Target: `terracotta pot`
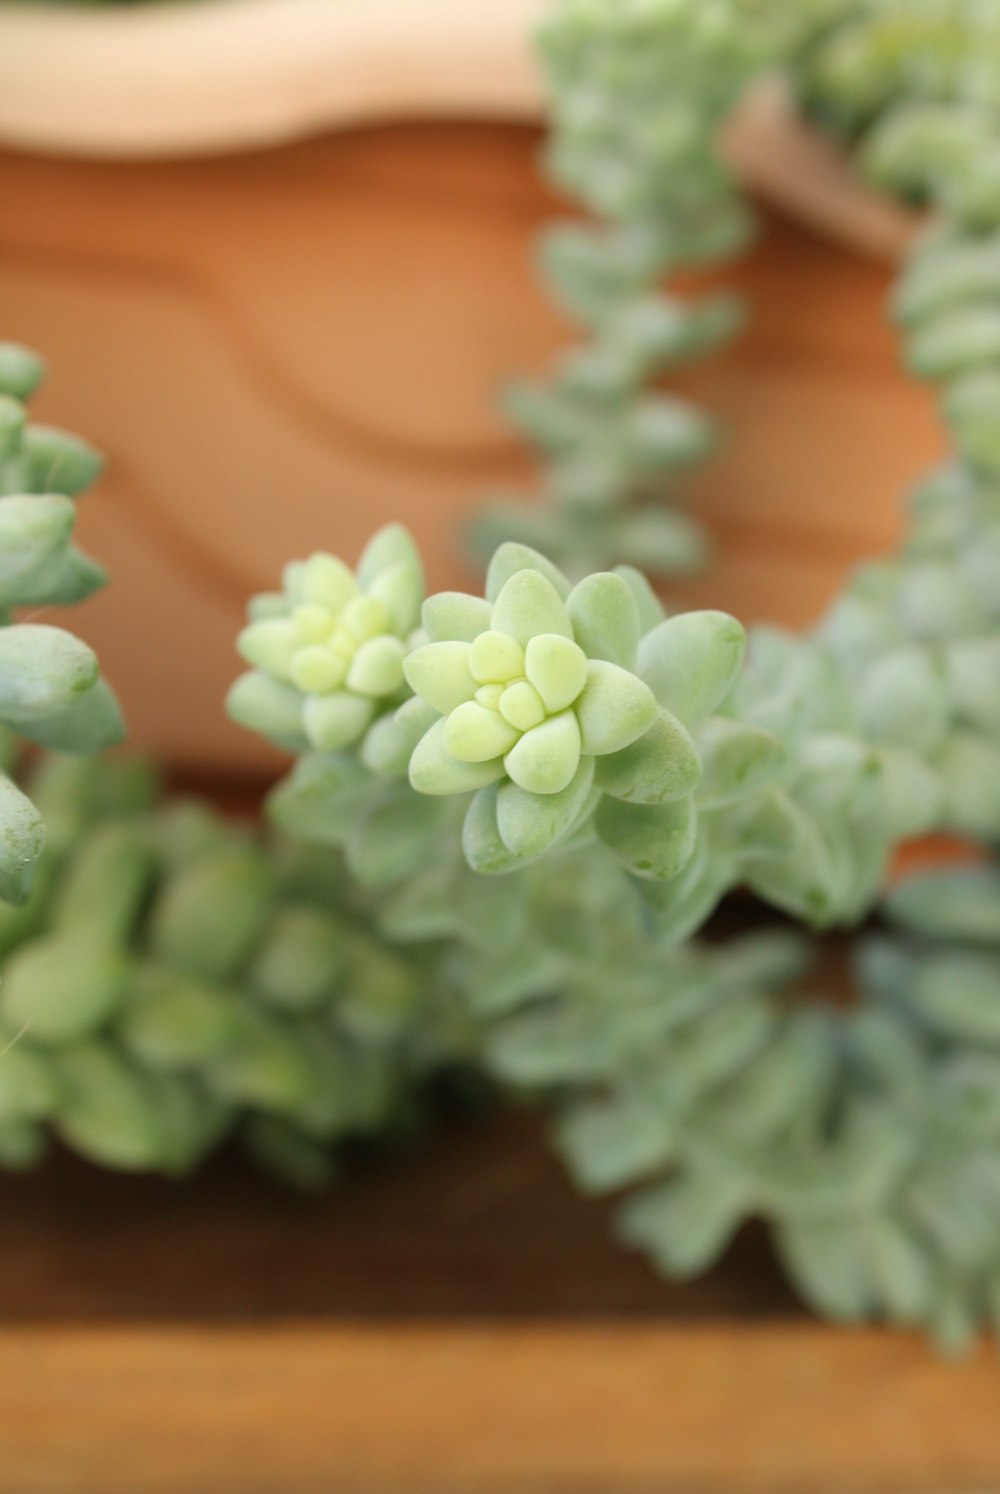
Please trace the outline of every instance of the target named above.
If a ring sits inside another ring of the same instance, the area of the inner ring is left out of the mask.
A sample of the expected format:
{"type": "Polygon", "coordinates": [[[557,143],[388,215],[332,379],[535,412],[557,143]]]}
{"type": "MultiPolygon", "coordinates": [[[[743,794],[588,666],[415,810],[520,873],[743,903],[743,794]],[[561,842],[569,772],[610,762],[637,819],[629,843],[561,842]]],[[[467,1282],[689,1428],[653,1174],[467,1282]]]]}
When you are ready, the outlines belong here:
{"type": "MultiPolygon", "coordinates": [[[[456,527],[486,490],[530,481],[531,463],[494,412],[494,392],[506,377],[541,367],[566,334],[537,288],[529,253],[534,230],[557,209],[537,177],[539,90],[526,37],[539,0],[206,0],[126,12],[0,10],[0,164],[3,333],[44,349],[53,370],[38,414],[85,433],[110,455],[109,475],[86,505],[81,538],[113,571],[113,587],[77,614],[127,703],[134,740],[186,765],[238,771],[273,761],[255,740],[225,723],[220,700],[238,666],[231,645],[248,593],[273,584],[283,560],[322,547],[353,554],[377,523],[402,517],[425,545],[433,584],[463,582],[456,527]]],[[[881,314],[893,251],[911,226],[853,186],[834,156],[792,129],[774,92],[758,96],[728,131],[728,150],[772,202],[759,249],[727,278],[750,296],[753,323],[741,343],[682,381],[730,424],[729,450],[690,490],[719,544],[713,573],[680,588],[684,598],[799,625],[816,614],[856,558],[893,542],[901,486],[934,458],[939,442],[928,396],[898,374],[896,343],[881,314]]]]}

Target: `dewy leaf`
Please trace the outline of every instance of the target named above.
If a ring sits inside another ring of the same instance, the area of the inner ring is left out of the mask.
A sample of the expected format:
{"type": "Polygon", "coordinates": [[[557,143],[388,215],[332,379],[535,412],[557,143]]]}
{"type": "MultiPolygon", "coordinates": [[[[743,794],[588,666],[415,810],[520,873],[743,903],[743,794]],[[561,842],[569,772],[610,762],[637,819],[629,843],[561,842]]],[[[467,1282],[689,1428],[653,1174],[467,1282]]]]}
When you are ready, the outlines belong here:
{"type": "Polygon", "coordinates": [[[409,777],[411,785],[419,794],[444,795],[470,792],[482,788],[503,776],[504,766],[500,758],[484,762],[461,762],[448,752],[445,738],[446,720],[439,720],[421,739],[410,758],[409,777]]]}
{"type": "Polygon", "coordinates": [[[534,570],[522,570],[513,575],[504,585],[494,605],[492,617],[493,630],[508,634],[524,647],[534,635],[549,633],[572,639],[573,629],[561,597],[551,582],[542,574],[534,570]]]}
{"type": "Polygon", "coordinates": [[[722,702],[741,671],[747,641],[742,626],[728,614],[712,611],[682,613],[664,621],[646,635],[640,646],[638,673],[649,685],[658,701],[690,728],[700,725],[722,702]]]}
{"type": "Polygon", "coordinates": [[[558,793],[541,795],[529,793],[512,782],[501,784],[497,798],[496,820],[500,836],[505,846],[518,858],[529,859],[541,855],[559,841],[579,822],[590,799],[594,775],[594,758],[583,758],[571,782],[558,793]]]}
{"type": "Polygon", "coordinates": [[[508,540],[496,549],[489,566],[486,584],[486,597],[490,603],[495,603],[506,584],[514,576],[523,571],[533,571],[545,577],[551,584],[561,599],[565,599],[570,593],[570,584],[561,571],[541,553],[527,545],[508,540]]]}
{"type": "Polygon", "coordinates": [[[635,742],[656,720],[658,712],[656,699],[647,685],[630,672],[606,661],[593,659],[588,666],[587,683],[574,708],[580,723],[583,752],[598,755],[617,752],[635,742]]]}
{"type": "Polygon", "coordinates": [[[668,712],[660,710],[652,726],[627,748],[597,760],[597,782],[601,789],[615,798],[636,803],[654,804],[667,802],[691,794],[698,785],[702,770],[695,744],[686,729],[668,712]]]}
{"type": "Polygon", "coordinates": [[[606,660],[630,671],[635,668],[640,636],[639,610],[631,588],[623,576],[610,573],[598,573],[582,579],[570,594],[566,604],[579,645],[589,658],[606,660]]]}
{"type": "Polygon", "coordinates": [[[463,641],[440,641],[419,647],[407,656],[402,666],[408,684],[424,702],[444,715],[475,696],[477,684],[470,670],[470,644],[463,641]]]}
{"type": "Polygon", "coordinates": [[[595,823],[599,837],[622,864],[636,876],[659,880],[669,879],[682,870],[696,846],[697,818],[691,797],[662,805],[629,804],[606,796],[598,806],[595,823]]]}

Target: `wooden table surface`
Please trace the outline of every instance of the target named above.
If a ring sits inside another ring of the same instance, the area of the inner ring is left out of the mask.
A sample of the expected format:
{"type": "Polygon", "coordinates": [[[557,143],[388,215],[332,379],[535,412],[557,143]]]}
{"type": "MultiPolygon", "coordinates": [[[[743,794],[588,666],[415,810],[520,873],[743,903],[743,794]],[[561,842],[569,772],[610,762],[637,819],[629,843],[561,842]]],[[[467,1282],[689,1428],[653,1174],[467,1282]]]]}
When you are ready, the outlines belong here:
{"type": "Polygon", "coordinates": [[[36,1175],[0,1182],[0,1489],[5,1494],[209,1494],[542,1494],[959,1494],[1000,1489],[1000,1362],[988,1346],[960,1365],[945,1365],[907,1334],[819,1327],[797,1310],[758,1235],[743,1238],[721,1268],[691,1285],[667,1287],[608,1239],[606,1206],[574,1197],[529,1116],[452,1126],[408,1154],[378,1158],[323,1201],[292,1199],[233,1159],[221,1160],[188,1185],[107,1176],[61,1156],[36,1175]]]}

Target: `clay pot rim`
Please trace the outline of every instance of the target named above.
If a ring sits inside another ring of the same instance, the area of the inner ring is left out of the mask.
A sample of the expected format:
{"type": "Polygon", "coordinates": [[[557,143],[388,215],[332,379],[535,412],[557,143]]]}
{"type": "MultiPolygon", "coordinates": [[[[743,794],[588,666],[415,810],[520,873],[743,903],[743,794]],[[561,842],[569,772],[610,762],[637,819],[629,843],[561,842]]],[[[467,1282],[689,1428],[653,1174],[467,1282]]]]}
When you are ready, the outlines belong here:
{"type": "MultiPolygon", "coordinates": [[[[538,122],[545,95],[529,39],[547,0],[302,0],[166,0],[156,5],[104,9],[38,4],[7,6],[0,1],[0,145],[67,156],[115,159],[191,156],[263,148],[349,126],[428,119],[473,119],[538,122]]],[[[767,79],[751,91],[725,131],[726,153],[749,185],[786,214],[868,256],[894,260],[912,236],[918,219],[860,183],[842,154],[797,116],[781,84],[767,79]]]]}

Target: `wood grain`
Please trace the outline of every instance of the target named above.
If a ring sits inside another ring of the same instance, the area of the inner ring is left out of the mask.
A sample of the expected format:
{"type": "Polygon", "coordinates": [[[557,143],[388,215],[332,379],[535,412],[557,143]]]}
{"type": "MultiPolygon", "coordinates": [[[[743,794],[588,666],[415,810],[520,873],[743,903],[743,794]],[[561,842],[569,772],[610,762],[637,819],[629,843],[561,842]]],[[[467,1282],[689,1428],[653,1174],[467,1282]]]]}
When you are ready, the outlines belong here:
{"type": "Polygon", "coordinates": [[[759,1234],[743,1235],[722,1265],[697,1283],[666,1285],[609,1240],[607,1206],[575,1196],[542,1144],[534,1118],[522,1115],[439,1132],[433,1145],[356,1170],[339,1192],[315,1203],[289,1198],[225,1157],[188,1185],[108,1176],[61,1156],[36,1176],[0,1181],[0,1489],[5,1494],[476,1494],[986,1494],[1000,1487],[1000,1363],[989,1345],[958,1365],[945,1364],[909,1334],[829,1328],[805,1318],[784,1288],[759,1234]]]}

